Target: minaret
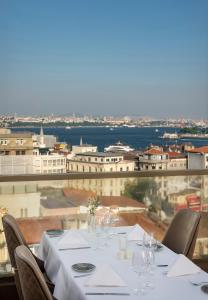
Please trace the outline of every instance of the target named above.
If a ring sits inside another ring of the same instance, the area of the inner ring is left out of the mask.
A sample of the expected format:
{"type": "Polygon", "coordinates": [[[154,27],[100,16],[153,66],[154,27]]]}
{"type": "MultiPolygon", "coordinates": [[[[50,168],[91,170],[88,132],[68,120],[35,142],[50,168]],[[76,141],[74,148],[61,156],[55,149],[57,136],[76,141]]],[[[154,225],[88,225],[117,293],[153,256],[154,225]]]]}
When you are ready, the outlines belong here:
{"type": "Polygon", "coordinates": [[[41,125],[40,134],[40,143],[39,141],[40,145],[40,148],[44,148],[45,146],[44,139],[44,135],[43,128],[41,125]]]}
{"type": "Polygon", "coordinates": [[[81,135],[80,142],[80,146],[84,145],[83,144],[82,137],[81,135]]]}

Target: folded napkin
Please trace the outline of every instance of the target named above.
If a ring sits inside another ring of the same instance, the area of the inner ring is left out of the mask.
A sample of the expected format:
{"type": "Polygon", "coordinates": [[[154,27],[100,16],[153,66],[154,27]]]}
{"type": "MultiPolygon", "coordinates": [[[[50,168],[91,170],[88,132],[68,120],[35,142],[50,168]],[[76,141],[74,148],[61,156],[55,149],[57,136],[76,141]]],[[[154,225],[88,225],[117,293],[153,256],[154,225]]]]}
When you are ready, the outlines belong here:
{"type": "Polygon", "coordinates": [[[64,235],[57,243],[58,249],[69,249],[84,248],[89,246],[88,242],[78,233],[76,232],[70,231],[65,234],[64,235]]]}
{"type": "Polygon", "coordinates": [[[180,253],[176,261],[172,266],[168,272],[167,275],[167,277],[175,277],[179,276],[195,274],[200,272],[202,270],[197,266],[190,260],[188,258],[181,254],[180,253]]]}
{"type": "Polygon", "coordinates": [[[123,287],[127,286],[125,283],[113,269],[108,265],[103,265],[99,267],[98,267],[94,273],[87,282],[86,285],[87,286],[93,286],[106,287],[104,286],[113,287],[123,287]]]}
{"type": "Polygon", "coordinates": [[[130,240],[135,240],[139,241],[137,240],[142,240],[144,231],[137,223],[136,225],[134,225],[132,229],[128,234],[128,235],[127,239],[130,240]]]}

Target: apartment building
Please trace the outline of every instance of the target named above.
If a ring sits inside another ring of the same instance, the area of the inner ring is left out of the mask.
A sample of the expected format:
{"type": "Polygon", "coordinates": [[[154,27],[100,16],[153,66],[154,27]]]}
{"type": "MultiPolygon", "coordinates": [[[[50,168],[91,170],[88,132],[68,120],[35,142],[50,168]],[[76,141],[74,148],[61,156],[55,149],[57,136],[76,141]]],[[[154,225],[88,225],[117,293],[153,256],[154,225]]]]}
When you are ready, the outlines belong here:
{"type": "Polygon", "coordinates": [[[33,153],[33,142],[32,133],[16,132],[12,133],[10,129],[1,128],[0,131],[0,155],[32,155],[33,153]]]}
{"type": "Polygon", "coordinates": [[[195,148],[189,151],[188,152],[188,169],[208,169],[208,146],[202,146],[204,147],[195,148]]]}
{"type": "Polygon", "coordinates": [[[152,148],[142,153],[144,154],[140,156],[139,161],[139,169],[143,171],[148,170],[167,170],[168,161],[169,157],[168,158],[168,153],[164,152],[161,150],[157,148],[152,148]]]}
{"type": "Polygon", "coordinates": [[[124,160],[123,155],[113,153],[93,152],[88,152],[84,153],[81,153],[77,154],[73,157],[69,158],[67,161],[67,171],[70,172],[117,172],[130,171],[134,171],[135,164],[134,161],[130,161],[124,160]]]}

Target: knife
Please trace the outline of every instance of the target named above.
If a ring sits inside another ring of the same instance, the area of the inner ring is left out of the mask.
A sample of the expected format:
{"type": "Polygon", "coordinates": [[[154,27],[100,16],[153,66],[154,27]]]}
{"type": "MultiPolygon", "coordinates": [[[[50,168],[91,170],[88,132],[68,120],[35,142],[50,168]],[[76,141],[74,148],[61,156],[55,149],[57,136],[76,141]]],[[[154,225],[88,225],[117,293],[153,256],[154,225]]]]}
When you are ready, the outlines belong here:
{"type": "Polygon", "coordinates": [[[84,277],[92,275],[93,274],[82,274],[80,275],[75,275],[72,277],[77,278],[84,277]]]}
{"type": "Polygon", "coordinates": [[[92,248],[89,246],[85,246],[87,247],[83,247],[69,248],[63,248],[57,249],[61,251],[66,250],[71,250],[84,249],[92,248]]]}
{"type": "Polygon", "coordinates": [[[125,293],[113,292],[105,292],[107,293],[101,292],[88,292],[84,294],[87,295],[118,295],[129,296],[130,294],[129,293],[125,293]]]}

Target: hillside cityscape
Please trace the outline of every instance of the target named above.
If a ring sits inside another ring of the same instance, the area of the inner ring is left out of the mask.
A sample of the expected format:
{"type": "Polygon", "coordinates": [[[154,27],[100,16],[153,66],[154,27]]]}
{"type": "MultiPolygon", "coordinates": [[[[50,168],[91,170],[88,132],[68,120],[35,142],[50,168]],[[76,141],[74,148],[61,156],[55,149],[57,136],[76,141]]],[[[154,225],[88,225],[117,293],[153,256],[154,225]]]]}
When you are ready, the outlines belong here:
{"type": "Polygon", "coordinates": [[[45,116],[0,116],[0,122],[1,126],[0,131],[0,175],[17,174],[46,174],[69,173],[96,173],[117,172],[182,170],[203,169],[208,169],[208,120],[193,120],[179,119],[155,120],[150,118],[116,117],[111,117],[107,116],[101,117],[78,116],[74,115],[66,117],[53,115],[45,116]],[[80,139],[74,143],[71,139],[75,135],[74,128],[85,128],[86,137],[92,141],[92,143],[82,137],[83,132],[78,136],[80,132],[76,132],[76,137],[80,139]],[[136,139],[142,139],[143,143],[138,148],[134,141],[136,139]],[[97,139],[101,134],[107,143],[103,144],[97,139]],[[129,138],[130,144],[123,142],[123,137],[124,132],[126,138],[129,138]],[[48,127],[51,128],[50,135],[44,132],[48,127]],[[142,132],[149,128],[153,128],[151,132],[142,132]],[[113,135],[112,144],[109,144],[110,139],[113,135]],[[90,127],[95,128],[93,132],[90,132],[90,127]],[[122,130],[128,129],[128,134],[122,130]],[[108,131],[101,131],[102,128],[108,131]],[[160,128],[164,128],[163,133],[160,128]]]}
{"type": "Polygon", "coordinates": [[[40,125],[55,126],[90,126],[88,125],[95,126],[139,126],[137,127],[150,126],[177,127],[181,128],[186,127],[201,127],[208,128],[208,119],[194,119],[174,118],[170,118],[162,119],[145,116],[135,117],[137,116],[93,116],[87,115],[81,116],[74,113],[68,116],[57,116],[53,114],[48,115],[34,116],[18,116],[17,114],[11,115],[0,115],[0,126],[36,126],[40,125]]]}

